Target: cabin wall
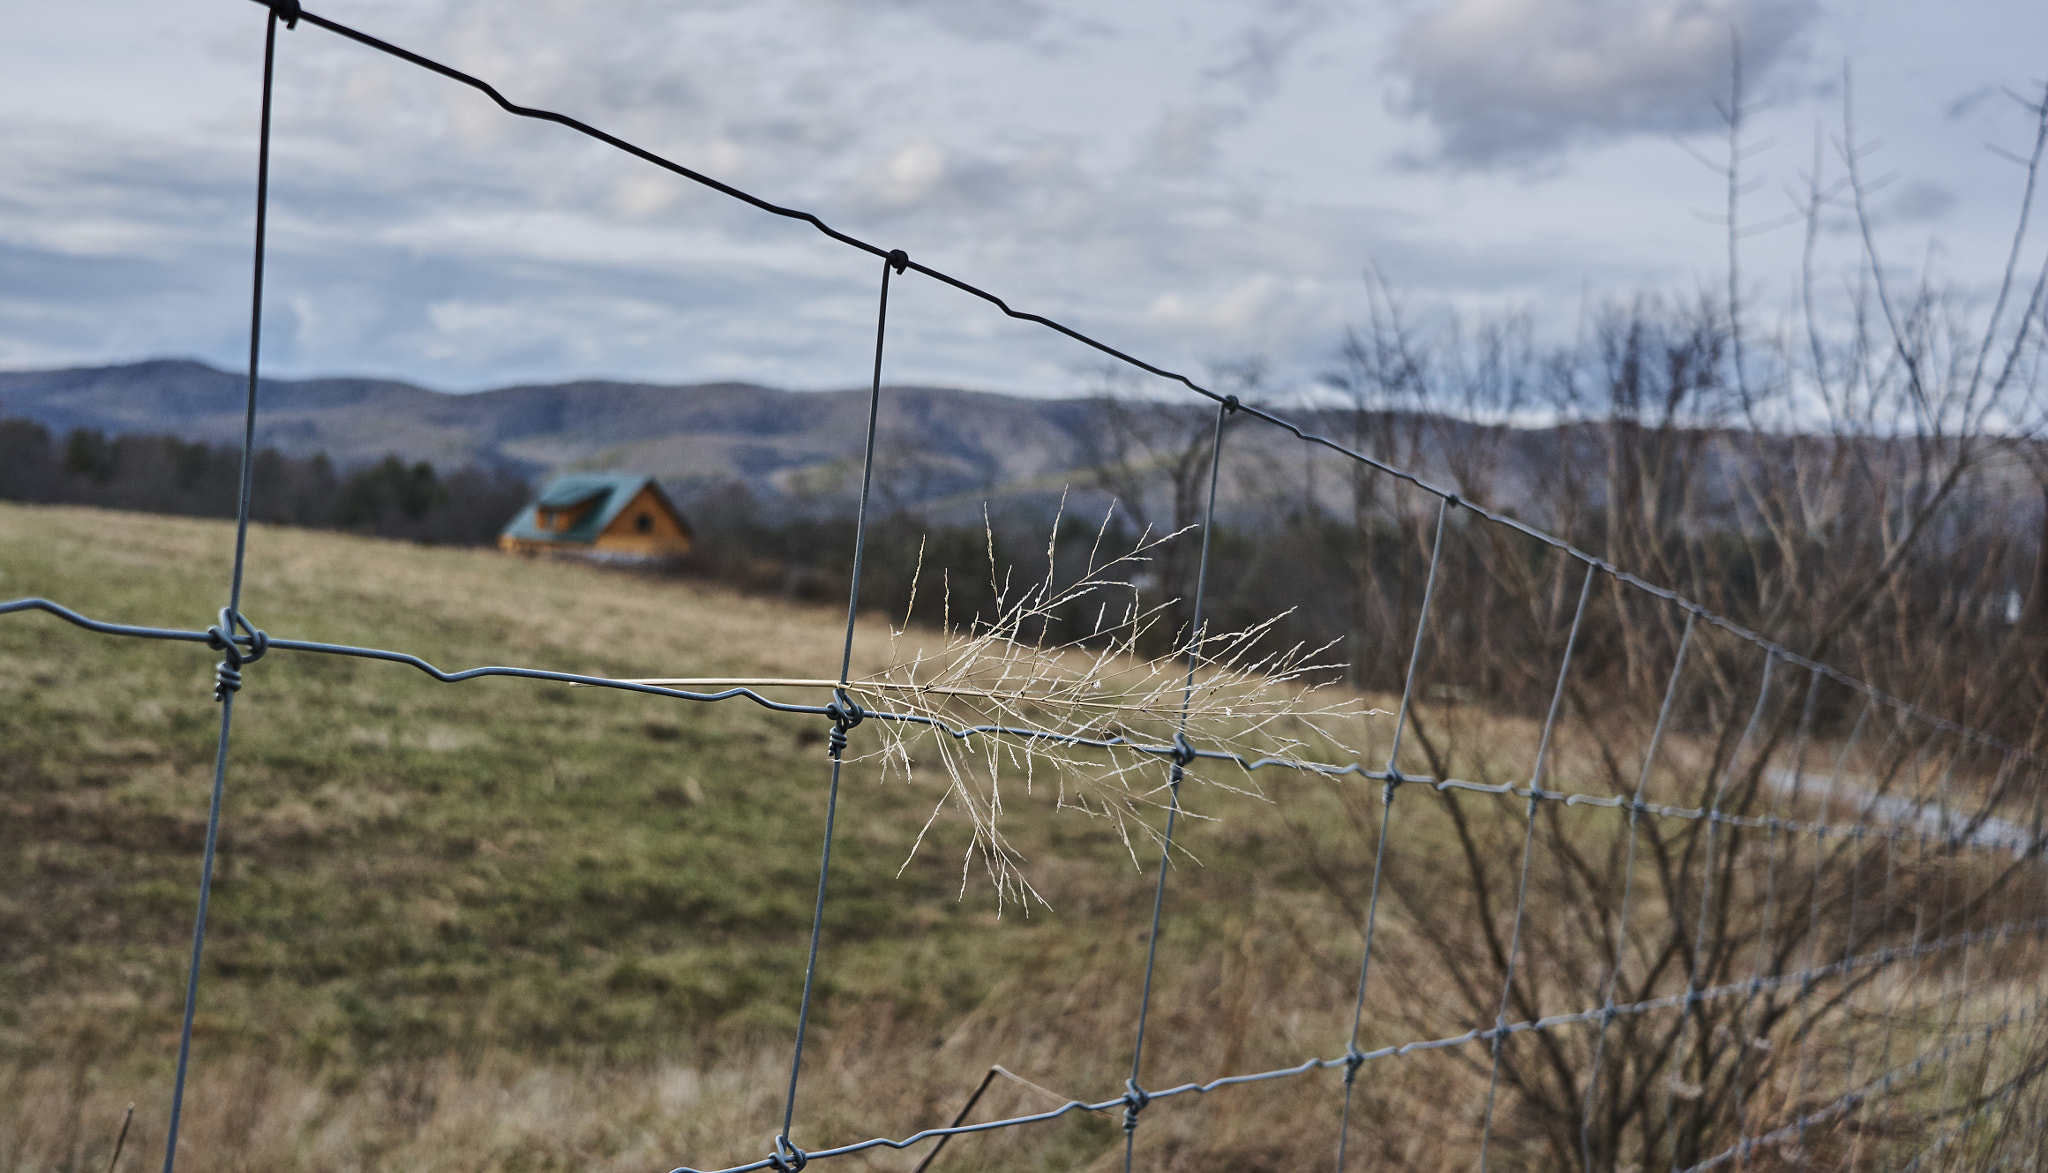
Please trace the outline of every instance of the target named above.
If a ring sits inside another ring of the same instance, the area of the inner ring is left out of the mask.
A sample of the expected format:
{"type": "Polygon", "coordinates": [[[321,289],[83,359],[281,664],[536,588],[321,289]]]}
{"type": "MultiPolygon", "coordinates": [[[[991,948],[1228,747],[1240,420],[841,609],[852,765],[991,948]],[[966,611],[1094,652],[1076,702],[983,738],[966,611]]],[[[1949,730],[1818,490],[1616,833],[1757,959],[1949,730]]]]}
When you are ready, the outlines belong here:
{"type": "Polygon", "coordinates": [[[595,550],[607,553],[651,557],[668,557],[686,555],[692,547],[692,536],[678,524],[674,516],[650,488],[644,487],[597,537],[592,545],[595,550]]]}

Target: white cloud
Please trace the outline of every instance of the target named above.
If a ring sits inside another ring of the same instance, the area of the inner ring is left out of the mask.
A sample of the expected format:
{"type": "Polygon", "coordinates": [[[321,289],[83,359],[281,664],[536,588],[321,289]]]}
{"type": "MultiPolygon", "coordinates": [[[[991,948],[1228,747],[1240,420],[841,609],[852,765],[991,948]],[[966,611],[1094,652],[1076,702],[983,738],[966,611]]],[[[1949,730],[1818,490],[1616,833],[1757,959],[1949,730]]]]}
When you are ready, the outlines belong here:
{"type": "Polygon", "coordinates": [[[878,187],[882,199],[892,206],[901,207],[917,203],[927,197],[945,176],[947,160],[945,150],[928,138],[921,137],[899,147],[890,157],[883,170],[878,187]]]}
{"type": "Polygon", "coordinates": [[[1280,280],[1272,273],[1259,273],[1228,288],[1216,290],[1206,297],[1192,299],[1179,293],[1163,293],[1148,307],[1147,317],[1160,324],[1212,331],[1242,331],[1248,327],[1268,325],[1286,297],[1280,280]]]}
{"type": "Polygon", "coordinates": [[[1711,125],[1717,117],[1712,99],[1726,100],[1730,88],[1731,38],[1740,34],[1745,69],[1758,78],[1785,59],[1819,11],[1813,0],[1454,0],[1413,20],[1398,38],[1392,64],[1406,79],[1405,106],[1429,119],[1441,134],[1437,158],[1457,166],[1529,163],[1575,143],[1610,139],[1646,132],[1685,132],[1711,125]]]}

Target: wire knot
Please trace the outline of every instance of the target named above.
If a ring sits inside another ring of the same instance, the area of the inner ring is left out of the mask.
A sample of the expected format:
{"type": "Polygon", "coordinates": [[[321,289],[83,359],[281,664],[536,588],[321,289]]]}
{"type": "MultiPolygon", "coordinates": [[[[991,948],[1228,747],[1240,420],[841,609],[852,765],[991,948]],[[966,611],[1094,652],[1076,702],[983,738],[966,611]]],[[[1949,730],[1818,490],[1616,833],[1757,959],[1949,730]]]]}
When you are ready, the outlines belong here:
{"type": "Polygon", "coordinates": [[[1354,1083],[1359,1069],[1367,1057],[1353,1044],[1347,1048],[1344,1058],[1345,1071],[1344,1084],[1348,1087],[1354,1083]]]}
{"type": "Polygon", "coordinates": [[[885,258],[889,266],[899,275],[905,272],[909,263],[908,253],[901,249],[894,249],[889,252],[885,258]]]}
{"type": "Polygon", "coordinates": [[[300,0],[263,0],[275,15],[284,22],[287,28],[295,28],[302,14],[300,0]]]}
{"type": "Polygon", "coordinates": [[[1463,503],[1458,493],[1450,493],[1443,499],[1446,506],[1453,509],[1460,507],[1463,503]]]}
{"type": "Polygon", "coordinates": [[[1242,405],[1238,397],[1234,393],[1223,397],[1220,404],[1228,414],[1234,414],[1239,411],[1242,405]]]}
{"type": "Polygon", "coordinates": [[[1176,765],[1184,769],[1196,759],[1198,753],[1193,746],[1185,737],[1183,733],[1176,731],[1173,740],[1173,747],[1169,757],[1176,765]]]}
{"type": "Polygon", "coordinates": [[[843,688],[835,688],[833,702],[826,707],[826,715],[834,722],[828,745],[831,757],[837,759],[841,757],[848,744],[847,731],[861,723],[867,714],[847,693],[843,688]]]}
{"type": "Polygon", "coordinates": [[[1398,787],[1410,781],[1390,762],[1386,768],[1386,776],[1384,780],[1382,795],[1383,804],[1390,805],[1398,787]]]}
{"type": "Polygon", "coordinates": [[[867,714],[849,695],[844,688],[834,688],[834,701],[826,707],[826,715],[831,718],[836,726],[842,729],[851,729],[862,722],[867,714]]]}
{"type": "Polygon", "coordinates": [[[808,1165],[808,1154],[790,1143],[785,1135],[777,1135],[774,1140],[774,1149],[767,1159],[771,1167],[783,1173],[798,1173],[808,1165]]]}
{"type": "Polygon", "coordinates": [[[1123,1129],[1128,1133],[1135,1132],[1139,1113],[1149,1104],[1151,1096],[1132,1079],[1126,1079],[1126,1093],[1122,1098],[1126,1106],[1123,1121],[1123,1129]]]}
{"type": "Polygon", "coordinates": [[[231,608],[223,608],[219,613],[218,624],[207,629],[207,645],[223,653],[223,659],[216,667],[216,681],[214,695],[217,702],[225,702],[228,696],[240,690],[243,683],[241,669],[261,658],[267,650],[269,641],[266,633],[250,625],[246,619],[231,608]],[[246,652],[237,641],[246,639],[248,646],[246,652]]]}

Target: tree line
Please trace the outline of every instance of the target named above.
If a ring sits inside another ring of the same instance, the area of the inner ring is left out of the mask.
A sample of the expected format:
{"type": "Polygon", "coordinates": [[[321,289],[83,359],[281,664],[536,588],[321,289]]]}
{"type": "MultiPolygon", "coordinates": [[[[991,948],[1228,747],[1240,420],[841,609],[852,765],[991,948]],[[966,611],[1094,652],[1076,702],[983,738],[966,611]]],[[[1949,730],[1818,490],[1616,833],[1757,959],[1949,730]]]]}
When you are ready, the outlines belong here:
{"type": "MultiPolygon", "coordinates": [[[[260,522],[345,531],[436,544],[488,544],[529,497],[529,485],[511,472],[466,466],[445,474],[427,462],[407,462],[394,455],[360,468],[340,469],[324,454],[296,458],[265,447],[253,457],[251,517],[260,522]]],[[[83,427],[57,437],[36,421],[0,419],[0,500],[39,504],[72,504],[200,517],[234,517],[237,512],[241,472],[240,447],[185,440],[165,435],[114,435],[83,427]]]]}

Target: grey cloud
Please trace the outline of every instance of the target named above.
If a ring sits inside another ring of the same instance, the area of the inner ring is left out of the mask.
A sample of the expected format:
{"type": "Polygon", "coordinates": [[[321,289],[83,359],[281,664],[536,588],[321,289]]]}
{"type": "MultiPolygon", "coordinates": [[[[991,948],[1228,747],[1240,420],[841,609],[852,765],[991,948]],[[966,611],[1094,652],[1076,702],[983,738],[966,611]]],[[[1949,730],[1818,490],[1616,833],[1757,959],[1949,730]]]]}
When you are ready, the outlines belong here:
{"type": "Polygon", "coordinates": [[[1242,87],[1246,97],[1256,100],[1272,97],[1290,57],[1326,18],[1322,8],[1299,0],[1270,0],[1260,6],[1252,21],[1229,42],[1224,62],[1205,71],[1212,80],[1231,81],[1242,87]]]}
{"type": "Polygon", "coordinates": [[[1053,136],[974,149],[926,136],[915,136],[877,150],[833,199],[833,212],[849,230],[884,229],[893,241],[906,232],[905,247],[1018,235],[1071,231],[1099,214],[1106,192],[1077,161],[1074,145],[1053,136]]]}
{"type": "MultiPolygon", "coordinates": [[[[563,248],[522,236],[517,214],[534,208],[529,167],[479,173],[435,144],[378,144],[376,166],[363,166],[364,147],[298,139],[274,158],[265,362],[282,373],[374,370],[459,385],[598,372],[670,378],[682,356],[688,369],[798,383],[818,355],[860,348],[865,329],[839,326],[833,305],[857,286],[803,253],[778,265],[736,265],[715,256],[666,264],[612,246],[563,248]],[[478,217],[509,226],[502,234],[477,230],[478,217]]],[[[0,210],[25,244],[0,243],[0,364],[13,366],[178,353],[233,364],[246,344],[251,177],[248,151],[156,151],[146,142],[78,127],[15,125],[0,141],[21,162],[0,188],[0,210]]],[[[770,229],[722,200],[706,199],[677,221],[700,233],[743,223],[764,237],[770,229]]],[[[608,172],[564,178],[554,204],[589,209],[608,172]]],[[[839,256],[819,241],[818,258],[839,256]]]]}
{"type": "Polygon", "coordinates": [[[324,242],[302,242],[278,252],[267,283],[266,350],[280,369],[404,371],[453,385],[475,385],[505,378],[556,377],[593,373],[652,377],[692,372],[801,381],[798,372],[828,359],[838,349],[857,354],[866,331],[838,319],[836,300],[855,291],[855,280],[709,264],[668,269],[625,261],[598,261],[450,251],[424,254],[392,246],[331,247],[324,242]]]}
{"type": "Polygon", "coordinates": [[[1962,119],[1982,105],[1985,101],[1998,93],[1997,87],[1987,85],[1977,87],[1951,100],[1944,108],[1944,115],[1951,120],[1962,119]]]}
{"type": "MultiPolygon", "coordinates": [[[[1946,184],[1918,177],[1898,181],[1896,173],[1871,182],[1871,198],[1866,202],[1870,226],[1881,232],[1896,230],[1908,225],[1928,225],[1942,220],[1961,202],[1958,193],[1946,184]]],[[[1823,218],[1821,225],[1824,231],[1835,237],[1859,241],[1865,225],[1851,207],[1843,206],[1840,211],[1823,218]]]]}
{"type": "MultiPolygon", "coordinates": [[[[1297,79],[1328,68],[1336,6],[1267,0],[1233,2],[1165,60],[1130,26],[1094,38],[1097,55],[1046,65],[1039,46],[1083,18],[1055,9],[1019,42],[972,41],[1014,19],[977,6],[955,18],[924,2],[872,20],[885,0],[807,0],[752,8],[613,0],[509,15],[479,0],[446,0],[362,23],[501,84],[511,98],[566,110],[778,202],[813,208],[832,222],[1167,364],[1262,348],[1283,366],[1318,368],[1358,289],[1357,266],[1376,257],[1425,297],[1537,298],[1584,279],[1640,284],[1669,274],[1628,270],[1620,252],[1550,234],[1520,250],[1476,246],[1335,191],[1314,194],[1274,180],[1240,128],[1303,116],[1297,79]],[[1052,74],[1082,81],[1088,68],[1135,70],[1127,87],[1023,112],[1037,88],[985,83],[1052,74]]],[[[269,362],[281,373],[380,372],[457,387],[593,374],[666,380],[733,377],[805,387],[856,383],[874,343],[870,259],[553,127],[507,118],[461,87],[301,31],[284,65],[274,172],[269,362]]],[[[0,256],[0,364],[186,354],[232,364],[245,343],[253,126],[157,149],[140,129],[85,131],[22,117],[0,127],[0,214],[19,250],[0,256]]],[[[1087,352],[924,281],[905,280],[891,297],[890,377],[1017,388],[1055,385],[1087,352]]],[[[1696,113],[1724,78],[1725,28],[1702,37],[1697,90],[1672,84],[1696,113]]],[[[1588,37],[1602,46],[1646,40],[1625,31],[1588,37]]],[[[1495,0],[1518,13],[1535,0],[1495,0]]]]}
{"type": "Polygon", "coordinates": [[[1020,40],[1038,30],[1049,16],[1043,5],[1027,0],[841,0],[850,8],[899,12],[913,15],[954,36],[975,40],[1020,40]]]}
{"type": "Polygon", "coordinates": [[[1957,194],[1942,184],[1929,180],[1916,178],[1906,181],[1887,203],[1887,210],[1892,217],[1907,222],[1924,222],[1938,219],[1957,203],[1957,194]]]}
{"type": "Polygon", "coordinates": [[[1322,8],[1300,0],[1260,0],[1249,20],[1219,44],[1219,62],[1201,71],[1204,81],[1221,84],[1202,87],[1202,101],[1162,108],[1156,123],[1138,142],[1138,165],[1172,178],[1205,178],[1214,176],[1224,154],[1220,140],[1225,131],[1245,125],[1260,106],[1274,98],[1295,52],[1327,17],[1322,8]]]}
{"type": "Polygon", "coordinates": [[[1715,124],[1714,98],[1725,101],[1729,88],[1731,35],[1740,32],[1745,71],[1756,80],[1789,57],[1820,11],[1814,0],[1454,0],[1413,20],[1398,38],[1393,65],[1405,80],[1404,107],[1429,119],[1441,136],[1433,161],[1459,167],[1530,164],[1544,160],[1575,144],[1615,139],[1639,133],[1687,133],[1715,124]]]}
{"type": "Polygon", "coordinates": [[[1163,113],[1146,146],[1145,161],[1164,174],[1175,176],[1204,175],[1213,170],[1219,158],[1217,138],[1225,130],[1242,122],[1243,112],[1214,106],[1169,109],[1163,113]]]}

